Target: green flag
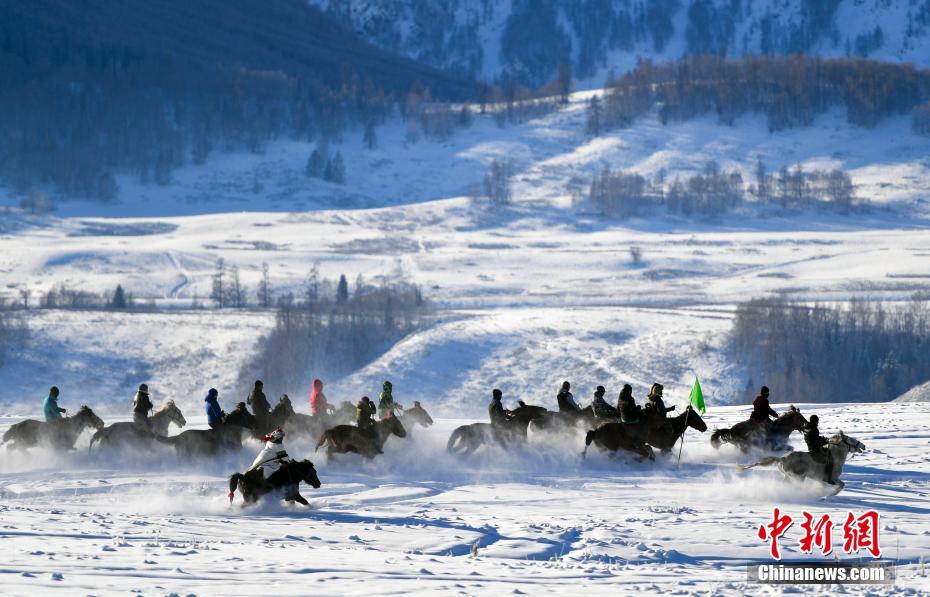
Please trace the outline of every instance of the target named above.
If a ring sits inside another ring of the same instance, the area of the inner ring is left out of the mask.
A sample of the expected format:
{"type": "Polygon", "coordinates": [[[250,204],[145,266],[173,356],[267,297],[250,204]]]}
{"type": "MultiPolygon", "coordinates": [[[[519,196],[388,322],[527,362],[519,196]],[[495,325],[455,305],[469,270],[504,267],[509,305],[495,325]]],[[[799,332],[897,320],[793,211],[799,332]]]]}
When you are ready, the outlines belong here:
{"type": "Polygon", "coordinates": [[[697,377],[695,377],[695,381],[689,397],[689,401],[694,407],[697,410],[702,414],[706,414],[706,411],[702,389],[699,381],[697,377]]]}

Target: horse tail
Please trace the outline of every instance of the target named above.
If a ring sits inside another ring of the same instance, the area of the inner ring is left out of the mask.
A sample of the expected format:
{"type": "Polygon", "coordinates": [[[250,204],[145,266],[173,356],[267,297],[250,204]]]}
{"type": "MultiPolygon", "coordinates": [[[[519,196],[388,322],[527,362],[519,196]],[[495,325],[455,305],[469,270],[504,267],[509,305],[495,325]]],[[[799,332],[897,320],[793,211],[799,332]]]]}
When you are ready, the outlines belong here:
{"type": "Polygon", "coordinates": [[[239,473],[235,473],[230,476],[229,481],[227,497],[229,498],[230,504],[233,500],[234,494],[238,486],[240,480],[243,476],[239,473]]]}
{"type": "Polygon", "coordinates": [[[94,446],[95,442],[96,442],[102,438],[102,435],[105,428],[101,428],[95,432],[91,439],[89,444],[88,451],[91,451],[94,446]]]}
{"type": "Polygon", "coordinates": [[[595,436],[596,430],[588,430],[585,437],[585,447],[582,453],[582,458],[586,458],[586,453],[588,448],[593,441],[595,436]]]}
{"type": "Polygon", "coordinates": [[[455,444],[463,437],[464,433],[464,427],[457,427],[452,433],[447,443],[447,452],[454,453],[455,444]]]}
{"type": "Polygon", "coordinates": [[[325,430],[321,435],[315,447],[315,452],[317,452],[327,441],[330,437],[330,430],[325,430]]]}
{"type": "Polygon", "coordinates": [[[723,429],[719,429],[715,430],[710,439],[711,444],[715,449],[719,449],[720,446],[723,442],[728,440],[729,434],[730,429],[727,428],[723,429]]]}
{"type": "Polygon", "coordinates": [[[741,465],[738,470],[745,470],[759,466],[771,466],[777,464],[781,461],[781,457],[775,456],[767,457],[753,464],[747,465],[741,465]]]}

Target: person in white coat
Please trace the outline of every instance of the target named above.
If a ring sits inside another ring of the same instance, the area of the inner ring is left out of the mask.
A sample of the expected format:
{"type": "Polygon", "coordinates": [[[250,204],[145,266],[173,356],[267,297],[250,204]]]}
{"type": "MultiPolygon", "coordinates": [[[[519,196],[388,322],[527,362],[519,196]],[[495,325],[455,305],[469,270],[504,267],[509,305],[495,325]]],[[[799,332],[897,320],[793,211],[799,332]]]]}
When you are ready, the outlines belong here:
{"type": "Polygon", "coordinates": [[[279,469],[282,464],[289,459],[288,455],[283,445],[283,441],[285,435],[282,429],[278,428],[273,431],[262,438],[265,443],[262,449],[256,457],[251,466],[246,472],[251,472],[262,468],[263,477],[267,478],[279,469]]]}

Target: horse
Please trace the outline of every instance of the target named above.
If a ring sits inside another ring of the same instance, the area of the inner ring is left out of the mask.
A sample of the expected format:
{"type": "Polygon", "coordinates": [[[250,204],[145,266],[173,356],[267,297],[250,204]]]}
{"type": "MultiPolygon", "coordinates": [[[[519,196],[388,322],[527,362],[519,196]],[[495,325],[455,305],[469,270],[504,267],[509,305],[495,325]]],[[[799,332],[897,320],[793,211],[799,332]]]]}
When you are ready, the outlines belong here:
{"type": "Polygon", "coordinates": [[[826,448],[829,452],[833,465],[831,477],[826,479],[825,468],[825,463],[820,462],[811,457],[810,453],[795,451],[783,456],[772,456],[750,465],[741,466],[739,470],[746,470],[759,466],[769,466],[777,464],[786,479],[810,479],[837,486],[834,495],[843,489],[846,485],[839,479],[849,453],[861,453],[867,448],[863,443],[846,435],[841,431],[828,440],[826,448]]]}
{"type": "Polygon", "coordinates": [[[393,434],[401,438],[406,437],[407,433],[402,423],[392,410],[387,417],[374,423],[372,430],[364,430],[352,425],[338,425],[323,432],[316,445],[315,451],[319,450],[323,445],[327,443],[327,457],[331,458],[335,453],[345,453],[352,452],[360,454],[370,459],[379,454],[383,454],[383,447],[389,436],[393,434]]]}
{"type": "Polygon", "coordinates": [[[264,478],[262,470],[258,469],[244,473],[235,473],[230,476],[228,496],[231,504],[236,490],[240,491],[246,504],[251,504],[256,502],[265,495],[271,492],[282,492],[284,501],[297,502],[308,507],[309,502],[299,493],[299,485],[301,480],[316,489],[320,488],[321,484],[314,465],[309,460],[305,459],[301,461],[291,460],[282,464],[277,471],[264,478]]]}
{"type": "Polygon", "coordinates": [[[503,425],[495,425],[488,423],[474,423],[460,426],[453,431],[447,443],[447,452],[463,456],[468,456],[484,445],[501,445],[506,447],[515,442],[525,442],[527,438],[527,428],[532,421],[538,420],[546,416],[548,412],[544,407],[528,405],[519,400],[519,406],[511,412],[510,418],[503,425]]]}
{"type": "Polygon", "coordinates": [[[58,449],[72,450],[77,439],[84,430],[88,428],[101,429],[105,423],[88,406],[84,405],[72,416],[66,417],[50,422],[28,419],[12,425],[4,434],[2,439],[4,443],[10,442],[13,449],[27,449],[42,443],[46,443],[58,449]]]}
{"type": "Polygon", "coordinates": [[[278,428],[284,428],[289,420],[294,417],[296,413],[288,396],[284,393],[272,410],[267,415],[263,421],[261,417],[258,418],[259,425],[263,425],[264,428],[257,428],[259,435],[266,433],[278,428]]]}
{"type": "Polygon", "coordinates": [[[154,436],[157,441],[174,447],[178,455],[191,457],[204,456],[214,456],[225,450],[239,450],[242,446],[242,435],[247,432],[253,437],[257,437],[256,432],[256,418],[245,407],[245,402],[240,402],[234,411],[226,415],[222,424],[214,429],[207,429],[187,430],[175,436],[168,437],[154,436]]]}
{"type": "Polygon", "coordinates": [[[167,436],[169,425],[174,422],[179,428],[186,426],[186,420],[174,401],[169,399],[149,418],[150,429],[145,428],[133,422],[118,422],[98,430],[90,440],[89,450],[93,448],[96,443],[101,447],[131,444],[150,444],[155,441],[155,436],[167,436]]]}
{"type": "Polygon", "coordinates": [[[802,431],[807,422],[799,409],[792,405],[772,423],[768,430],[751,420],[743,421],[729,428],[715,430],[710,439],[712,446],[717,450],[723,442],[735,444],[744,453],[753,447],[767,447],[772,451],[788,449],[787,439],[793,431],[802,431]]]}
{"type": "Polygon", "coordinates": [[[644,426],[643,440],[652,447],[657,448],[664,452],[668,452],[685,432],[688,427],[693,428],[702,433],[707,431],[707,425],[702,418],[689,403],[685,411],[675,417],[667,418],[663,424],[655,424],[647,420],[638,424],[644,426]]]}
{"type": "Polygon", "coordinates": [[[167,436],[170,424],[174,423],[177,427],[182,428],[186,425],[186,420],[181,411],[176,405],[174,401],[168,398],[159,409],[154,412],[149,418],[150,425],[153,433],[162,436],[167,436]]]}
{"type": "Polygon", "coordinates": [[[585,448],[582,454],[583,458],[592,442],[602,450],[612,454],[622,449],[638,454],[641,458],[647,458],[651,460],[655,458],[653,448],[657,448],[664,452],[668,452],[690,426],[702,433],[707,430],[707,425],[690,404],[682,413],[675,417],[659,421],[647,420],[640,423],[608,423],[587,432],[585,439],[585,448]]]}
{"type": "Polygon", "coordinates": [[[547,411],[545,415],[531,421],[531,428],[535,431],[565,434],[574,431],[581,425],[588,428],[595,427],[608,422],[619,422],[619,418],[600,418],[596,416],[592,405],[588,405],[577,412],[565,411],[547,411]]]}
{"type": "Polygon", "coordinates": [[[421,405],[419,401],[414,401],[414,406],[408,409],[404,409],[398,417],[407,429],[412,431],[414,424],[427,428],[433,425],[434,421],[427,411],[421,405]]]}

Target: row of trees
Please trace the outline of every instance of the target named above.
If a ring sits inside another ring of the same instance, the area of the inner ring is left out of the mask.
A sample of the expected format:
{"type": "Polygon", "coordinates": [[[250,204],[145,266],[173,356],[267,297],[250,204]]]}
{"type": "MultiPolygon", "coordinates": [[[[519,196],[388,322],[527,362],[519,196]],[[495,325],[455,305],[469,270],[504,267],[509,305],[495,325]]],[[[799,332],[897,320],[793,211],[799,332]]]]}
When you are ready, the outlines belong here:
{"type": "Polygon", "coordinates": [[[738,306],[731,334],[732,347],[755,380],[764,380],[779,401],[836,402],[881,401],[892,399],[914,386],[930,379],[930,362],[925,358],[930,352],[930,311],[928,301],[915,299],[904,305],[889,306],[880,302],[855,301],[842,306],[809,305],[777,299],[755,299],[738,306]]]}
{"type": "Polygon", "coordinates": [[[379,286],[367,285],[359,276],[352,290],[344,274],[336,281],[320,280],[312,274],[301,294],[288,293],[277,300],[276,324],[272,331],[258,343],[253,357],[240,369],[240,383],[244,388],[255,379],[266,379],[272,389],[308,388],[313,377],[336,378],[364,366],[422,323],[430,310],[418,287],[400,281],[379,286]]]}
{"type": "Polygon", "coordinates": [[[341,152],[337,151],[332,155],[330,155],[327,144],[320,144],[313,151],[309,157],[305,170],[306,176],[310,178],[317,178],[338,184],[345,184],[346,180],[346,166],[341,152]]]}
{"type": "Polygon", "coordinates": [[[909,113],[930,96],[930,71],[920,70],[909,64],[886,63],[857,58],[825,59],[801,55],[787,57],[759,56],[733,60],[718,55],[684,57],[680,60],[657,65],[648,60],[640,62],[633,71],[609,81],[605,99],[591,100],[588,109],[587,132],[595,135],[610,128],[629,126],[638,117],[656,108],[661,122],[685,120],[714,112],[722,123],[731,124],[741,115],[751,112],[765,113],[770,131],[810,125],[816,117],[832,107],[846,107],[848,122],[871,128],[886,116],[909,113]]]}
{"type": "Polygon", "coordinates": [[[662,206],[671,213],[677,213],[687,216],[715,217],[731,210],[753,198],[757,202],[764,204],[776,204],[784,208],[799,208],[814,205],[827,205],[843,213],[848,212],[856,200],[854,187],[847,173],[837,170],[826,171],[820,170],[806,171],[799,165],[792,169],[784,166],[775,174],[770,174],[761,160],[756,165],[754,183],[746,184],[739,170],[723,171],[715,161],[708,162],[703,171],[684,178],[677,176],[670,181],[664,169],[651,178],[636,173],[606,168],[590,182],[588,197],[594,207],[607,216],[620,218],[647,214],[662,206]]]}
{"type": "Polygon", "coordinates": [[[0,297],[0,310],[57,309],[88,309],[129,310],[142,307],[134,298],[132,293],[126,290],[119,284],[113,291],[95,292],[71,288],[64,284],[52,287],[43,293],[34,293],[32,289],[25,287],[20,288],[14,297],[0,297]]]}

